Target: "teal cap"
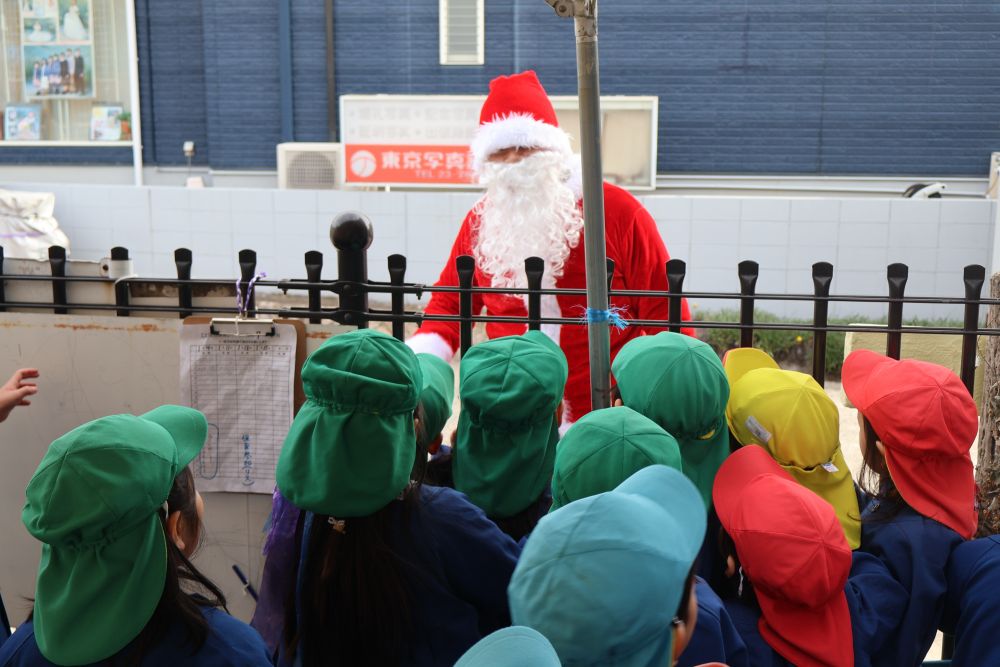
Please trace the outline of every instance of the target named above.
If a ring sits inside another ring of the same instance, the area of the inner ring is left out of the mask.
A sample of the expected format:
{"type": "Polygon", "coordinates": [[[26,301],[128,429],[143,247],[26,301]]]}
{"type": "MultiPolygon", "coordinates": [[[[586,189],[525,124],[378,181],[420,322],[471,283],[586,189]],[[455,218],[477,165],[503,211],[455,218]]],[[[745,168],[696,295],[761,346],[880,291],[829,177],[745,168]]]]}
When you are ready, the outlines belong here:
{"type": "Polygon", "coordinates": [[[573,424],[564,434],[557,447],[552,483],[552,511],[576,500],[612,490],[631,475],[644,467],[660,464],[682,471],[681,455],[677,441],[650,419],[627,407],[616,407],[592,411],[573,424]]]}
{"type": "Polygon", "coordinates": [[[624,667],[657,667],[671,664],[673,631],[671,622],[677,611],[686,581],[702,543],[706,528],[706,508],[698,491],[681,472],[656,464],[639,470],[614,490],[571,503],[541,519],[528,539],[507,591],[513,623],[533,628],[549,639],[564,665],[610,665],[624,667]]]}
{"type": "Polygon", "coordinates": [[[539,331],[530,331],[523,335],[498,338],[475,345],[462,357],[460,369],[460,394],[462,407],[453,459],[454,486],[490,517],[503,518],[515,515],[537,500],[550,482],[559,434],[556,411],[562,400],[569,368],[562,350],[546,335],[539,331]]]}
{"type": "Polygon", "coordinates": [[[433,441],[438,437],[452,414],[452,406],[454,398],[454,372],[451,365],[434,355],[427,353],[420,353],[416,355],[422,369],[423,381],[420,396],[420,402],[423,408],[424,418],[424,430],[428,438],[433,441]]]}
{"type": "Polygon", "coordinates": [[[367,516],[387,505],[407,487],[413,465],[416,445],[413,419],[423,381],[421,368],[415,354],[403,342],[370,328],[332,336],[307,358],[301,373],[306,400],[293,421],[277,463],[276,477],[279,490],[295,507],[321,514],[345,518],[367,516]]]}
{"type": "Polygon", "coordinates": [[[455,667],[560,667],[559,658],[550,642],[538,632],[530,628],[518,626],[512,626],[497,631],[483,638],[472,647],[455,663],[455,667]]]}
{"type": "Polygon", "coordinates": [[[729,396],[729,383],[721,361],[711,346],[693,337],[671,332],[663,332],[655,335],[635,338],[624,345],[613,362],[612,369],[624,404],[651,419],[676,438],[680,446],[684,472],[700,491],[707,508],[711,505],[712,487],[716,472],[730,452],[725,412],[729,396]]]}

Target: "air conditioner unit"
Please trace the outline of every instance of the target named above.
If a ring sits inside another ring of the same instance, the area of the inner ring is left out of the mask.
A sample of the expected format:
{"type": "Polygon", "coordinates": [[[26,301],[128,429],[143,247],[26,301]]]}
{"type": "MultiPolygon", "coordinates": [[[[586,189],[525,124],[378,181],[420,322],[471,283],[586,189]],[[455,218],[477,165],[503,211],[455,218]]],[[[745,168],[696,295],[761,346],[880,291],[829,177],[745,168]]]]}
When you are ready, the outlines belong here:
{"type": "Polygon", "coordinates": [[[334,189],[340,185],[340,159],[341,143],[322,143],[293,142],[277,144],[277,164],[279,189],[334,189]]]}

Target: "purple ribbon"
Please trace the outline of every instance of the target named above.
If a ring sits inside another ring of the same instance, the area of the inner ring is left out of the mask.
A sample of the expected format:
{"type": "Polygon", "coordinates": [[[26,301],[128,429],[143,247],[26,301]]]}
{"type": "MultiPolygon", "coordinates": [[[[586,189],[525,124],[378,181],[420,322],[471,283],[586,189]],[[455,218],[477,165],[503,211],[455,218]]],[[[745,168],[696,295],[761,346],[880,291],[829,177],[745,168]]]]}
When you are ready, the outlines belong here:
{"type": "Polygon", "coordinates": [[[239,317],[245,317],[248,309],[250,296],[253,292],[254,286],[258,279],[267,277],[267,273],[262,271],[258,273],[249,281],[245,297],[242,294],[241,285],[242,279],[237,279],[235,283],[236,289],[236,304],[239,317]]]}

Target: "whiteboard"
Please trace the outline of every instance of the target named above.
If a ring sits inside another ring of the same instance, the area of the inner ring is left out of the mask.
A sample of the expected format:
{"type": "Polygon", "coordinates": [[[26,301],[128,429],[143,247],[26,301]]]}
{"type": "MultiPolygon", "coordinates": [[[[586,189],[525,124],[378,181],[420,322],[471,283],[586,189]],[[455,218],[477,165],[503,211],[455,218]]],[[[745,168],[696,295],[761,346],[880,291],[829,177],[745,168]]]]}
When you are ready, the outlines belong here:
{"type": "MultiPolygon", "coordinates": [[[[17,367],[32,366],[40,368],[39,391],[30,407],[18,408],[0,426],[0,574],[0,590],[13,624],[22,622],[31,606],[24,599],[33,596],[40,545],[24,528],[21,519],[25,487],[51,441],[80,424],[107,414],[144,412],[164,403],[179,403],[179,319],[112,317],[26,313],[0,313],[0,374],[5,380],[17,367]]],[[[262,563],[260,556],[264,526],[270,510],[270,496],[258,494],[205,493],[205,533],[203,543],[193,562],[224,591],[232,614],[248,622],[253,612],[253,600],[242,594],[242,588],[230,567],[237,563],[256,586],[259,582],[262,563]]],[[[307,325],[307,354],[333,334],[352,329],[335,324],[307,325]]]]}

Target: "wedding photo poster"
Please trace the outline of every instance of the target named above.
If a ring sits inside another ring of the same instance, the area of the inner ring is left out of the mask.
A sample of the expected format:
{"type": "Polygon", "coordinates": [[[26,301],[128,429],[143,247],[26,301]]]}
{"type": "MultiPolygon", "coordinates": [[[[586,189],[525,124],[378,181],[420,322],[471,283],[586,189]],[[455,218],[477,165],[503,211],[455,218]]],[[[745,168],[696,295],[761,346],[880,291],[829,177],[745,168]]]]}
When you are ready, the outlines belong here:
{"type": "Polygon", "coordinates": [[[22,56],[24,71],[24,90],[26,100],[49,98],[91,98],[95,97],[94,54],[92,39],[92,8],[90,0],[21,0],[22,56]]]}

